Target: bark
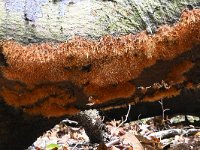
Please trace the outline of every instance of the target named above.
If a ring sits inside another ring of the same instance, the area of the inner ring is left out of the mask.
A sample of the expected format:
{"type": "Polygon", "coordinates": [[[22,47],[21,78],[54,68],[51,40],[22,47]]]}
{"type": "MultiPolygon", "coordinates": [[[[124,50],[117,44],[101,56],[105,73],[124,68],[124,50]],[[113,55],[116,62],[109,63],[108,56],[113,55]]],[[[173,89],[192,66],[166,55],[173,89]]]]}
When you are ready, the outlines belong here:
{"type": "Polygon", "coordinates": [[[72,38],[76,35],[93,39],[98,39],[103,36],[108,34],[117,35],[125,35],[130,33],[134,34],[146,29],[148,33],[154,33],[157,27],[164,24],[172,24],[179,20],[181,13],[185,8],[190,9],[199,8],[199,0],[176,0],[172,1],[166,0],[144,0],[140,1],[132,0],[119,0],[115,1],[105,0],[107,1],[99,0],[74,0],[74,2],[67,0],[38,0],[34,1],[30,0],[6,0],[0,2],[1,15],[0,20],[0,39],[10,39],[10,38],[23,43],[29,43],[49,41],[63,41],[72,38]]]}
{"type": "Polygon", "coordinates": [[[0,8],[1,12],[0,23],[0,112],[1,121],[0,126],[0,149],[22,149],[30,145],[41,132],[46,130],[65,116],[75,114],[82,110],[91,109],[98,109],[110,117],[119,118],[127,112],[126,108],[128,104],[133,105],[129,117],[136,120],[139,115],[143,117],[161,115],[163,110],[158,101],[162,100],[164,109],[171,109],[165,114],[186,113],[199,113],[200,81],[200,12],[198,0],[180,0],[170,1],[164,0],[150,1],[144,0],[139,2],[134,0],[118,1],[93,1],[85,0],[72,2],[67,0],[55,1],[38,0],[31,3],[27,0],[8,1],[0,1],[0,8]]]}

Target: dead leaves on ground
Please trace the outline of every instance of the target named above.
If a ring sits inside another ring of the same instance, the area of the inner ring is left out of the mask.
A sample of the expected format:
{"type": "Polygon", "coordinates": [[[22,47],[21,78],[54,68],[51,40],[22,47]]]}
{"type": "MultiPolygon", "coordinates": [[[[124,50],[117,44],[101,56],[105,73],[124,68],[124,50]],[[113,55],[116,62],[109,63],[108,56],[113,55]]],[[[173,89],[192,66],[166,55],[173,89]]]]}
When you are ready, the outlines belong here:
{"type": "Polygon", "coordinates": [[[156,126],[156,123],[152,123],[155,119],[150,118],[145,121],[141,120],[135,122],[125,123],[121,124],[122,121],[115,121],[115,120],[104,123],[105,126],[104,131],[104,143],[98,144],[91,144],[83,128],[81,127],[72,127],[65,125],[58,125],[52,130],[47,132],[44,136],[40,137],[38,141],[34,143],[35,147],[35,150],[38,146],[37,150],[44,150],[48,144],[55,143],[61,146],[58,148],[53,148],[56,150],[88,150],[92,149],[103,150],[161,150],[167,147],[172,150],[177,147],[183,147],[187,148],[189,144],[191,148],[196,146],[200,148],[200,128],[191,125],[182,127],[171,124],[164,125],[161,130],[161,126],[156,126]],[[46,145],[43,144],[46,143],[46,145]]]}

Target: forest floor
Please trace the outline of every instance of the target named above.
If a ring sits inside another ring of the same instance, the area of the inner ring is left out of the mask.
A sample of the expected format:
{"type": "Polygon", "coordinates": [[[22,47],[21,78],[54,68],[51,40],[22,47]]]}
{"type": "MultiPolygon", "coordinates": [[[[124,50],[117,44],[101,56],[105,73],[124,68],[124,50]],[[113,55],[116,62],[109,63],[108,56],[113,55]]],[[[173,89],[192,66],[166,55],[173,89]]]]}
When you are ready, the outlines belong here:
{"type": "MultiPolygon", "coordinates": [[[[200,150],[200,121],[199,117],[192,116],[178,115],[176,116],[165,116],[165,120],[162,116],[158,116],[150,118],[142,119],[135,121],[127,122],[126,118],[123,120],[117,120],[103,121],[103,125],[102,129],[104,140],[104,142],[100,144],[91,144],[89,139],[85,132],[84,128],[80,126],[70,126],[68,122],[67,126],[66,123],[62,122],[50,130],[45,133],[34,142],[33,145],[28,148],[30,150],[91,150],[95,149],[100,150],[200,150]]],[[[74,121],[71,122],[74,123],[74,121]]]]}

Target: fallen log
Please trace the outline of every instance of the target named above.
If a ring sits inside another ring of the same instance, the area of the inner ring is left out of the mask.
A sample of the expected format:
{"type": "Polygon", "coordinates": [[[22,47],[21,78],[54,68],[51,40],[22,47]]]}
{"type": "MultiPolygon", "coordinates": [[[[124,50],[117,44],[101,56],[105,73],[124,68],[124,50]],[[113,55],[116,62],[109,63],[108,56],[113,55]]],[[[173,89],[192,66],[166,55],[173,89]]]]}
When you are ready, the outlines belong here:
{"type": "Polygon", "coordinates": [[[182,0],[173,2],[163,1],[148,2],[144,0],[139,3],[133,0],[121,1],[93,1],[85,0],[73,2],[69,1],[33,1],[4,1],[0,2],[1,13],[0,22],[0,98],[0,115],[1,121],[0,126],[1,130],[0,149],[23,149],[31,144],[39,134],[52,126],[57,122],[68,115],[72,115],[87,109],[97,109],[117,119],[127,112],[126,107],[131,104],[130,118],[137,119],[139,115],[145,117],[163,114],[159,101],[162,100],[164,108],[170,109],[165,114],[186,113],[192,113],[199,114],[200,80],[200,5],[198,1],[182,0]]]}

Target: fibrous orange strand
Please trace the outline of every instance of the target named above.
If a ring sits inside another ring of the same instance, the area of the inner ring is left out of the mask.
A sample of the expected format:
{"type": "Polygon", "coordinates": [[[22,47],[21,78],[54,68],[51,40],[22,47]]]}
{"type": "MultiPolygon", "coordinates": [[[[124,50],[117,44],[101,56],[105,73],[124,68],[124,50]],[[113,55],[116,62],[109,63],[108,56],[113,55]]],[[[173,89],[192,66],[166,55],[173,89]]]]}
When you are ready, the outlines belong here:
{"type": "Polygon", "coordinates": [[[141,102],[153,102],[164,99],[165,98],[170,98],[175,97],[180,94],[180,91],[182,90],[178,90],[174,88],[170,88],[170,89],[162,91],[158,91],[152,96],[147,96],[143,98],[141,102]]]}
{"type": "Polygon", "coordinates": [[[185,78],[184,73],[189,71],[194,65],[191,61],[186,60],[184,61],[179,64],[174,66],[171,70],[167,76],[166,82],[167,81],[171,85],[175,84],[179,84],[185,81],[186,80],[186,76],[185,78]]]}
{"type": "Polygon", "coordinates": [[[89,98],[91,98],[89,102],[95,104],[99,104],[107,102],[110,100],[121,98],[128,98],[132,96],[134,94],[135,90],[135,86],[133,84],[126,82],[128,83],[124,83],[116,85],[112,85],[105,87],[100,87],[92,85],[85,87],[84,91],[88,96],[92,96],[89,98]]]}
{"type": "Polygon", "coordinates": [[[195,85],[193,83],[189,82],[188,84],[187,82],[186,88],[189,89],[195,89],[195,85]]]}
{"type": "MultiPolygon", "coordinates": [[[[0,70],[6,79],[11,80],[18,81],[30,87],[30,91],[26,91],[20,95],[17,91],[8,89],[5,87],[1,86],[2,90],[0,94],[8,104],[17,107],[31,105],[35,103],[40,99],[55,93],[65,95],[61,97],[50,98],[49,101],[45,101],[42,105],[29,109],[25,109],[25,111],[31,114],[41,114],[45,116],[52,116],[75,113],[77,110],[71,107],[67,109],[61,106],[74,102],[75,98],[69,99],[67,91],[63,91],[54,87],[49,87],[34,89],[34,88],[43,83],[53,83],[63,81],[70,81],[79,87],[83,87],[83,84],[88,83],[90,84],[84,89],[87,96],[96,96],[97,100],[91,101],[97,104],[106,102],[112,99],[119,98],[126,98],[134,94],[135,89],[134,85],[128,84],[124,84],[131,80],[136,79],[144,69],[153,65],[159,60],[168,60],[176,58],[181,54],[189,50],[196,45],[200,43],[200,9],[196,9],[189,11],[184,11],[179,22],[172,26],[171,27],[166,25],[160,27],[155,35],[147,35],[145,31],[139,33],[135,35],[131,34],[124,36],[114,37],[109,35],[102,37],[99,41],[95,41],[78,37],[72,39],[62,43],[46,43],[23,45],[14,41],[0,41],[4,55],[7,61],[8,67],[0,67],[0,70]],[[112,87],[113,83],[117,87],[112,87]]],[[[154,101],[164,98],[178,95],[181,91],[171,88],[161,92],[155,93],[155,95],[144,98],[144,101],[154,101]]],[[[185,72],[192,67],[192,63],[186,63],[186,67],[180,67],[179,70],[182,74],[178,74],[180,77],[185,72]]],[[[178,75],[175,71],[172,70],[173,75],[178,75]]],[[[176,82],[182,82],[180,81],[176,80],[176,82]]]]}
{"type": "Polygon", "coordinates": [[[127,81],[131,79],[137,78],[143,69],[156,63],[157,60],[162,59],[172,59],[176,57],[180,54],[188,50],[200,42],[200,33],[199,29],[200,23],[200,9],[195,9],[190,11],[184,11],[179,22],[172,27],[166,26],[161,26],[156,34],[152,35],[147,35],[146,32],[142,32],[136,35],[131,35],[133,34],[118,37],[106,36],[97,41],[88,40],[78,37],[63,43],[56,43],[58,44],[48,43],[36,44],[22,45],[13,41],[5,41],[3,44],[3,52],[8,62],[9,66],[1,69],[5,77],[12,80],[17,80],[25,82],[27,84],[37,84],[43,82],[54,81],[71,80],[76,83],[80,84],[84,82],[90,81],[90,83],[102,86],[127,81]],[[87,64],[92,64],[92,70],[88,73],[81,71],[81,67],[87,64]],[[67,70],[63,68],[70,68],[73,70],[67,70]]]}
{"type": "Polygon", "coordinates": [[[46,102],[44,104],[33,108],[25,108],[24,111],[25,112],[31,115],[40,115],[42,114],[43,116],[50,117],[56,117],[63,116],[67,114],[69,115],[72,114],[78,113],[79,110],[73,107],[71,107],[65,108],[58,105],[46,102]]]}
{"type": "MultiPolygon", "coordinates": [[[[48,85],[49,86],[46,86],[38,88],[38,87],[34,89],[27,91],[22,91],[24,92],[20,94],[18,91],[14,91],[9,89],[5,87],[0,91],[0,94],[4,99],[7,103],[7,104],[11,105],[15,107],[19,107],[23,106],[32,105],[36,103],[38,101],[47,98],[52,95],[58,95],[56,101],[54,100],[53,102],[59,105],[65,105],[73,102],[77,100],[73,97],[70,97],[70,93],[67,91],[63,89],[57,88],[56,86],[52,86],[48,85]]],[[[49,103],[53,103],[50,101],[52,101],[51,99],[49,100],[47,99],[49,103]]]]}

